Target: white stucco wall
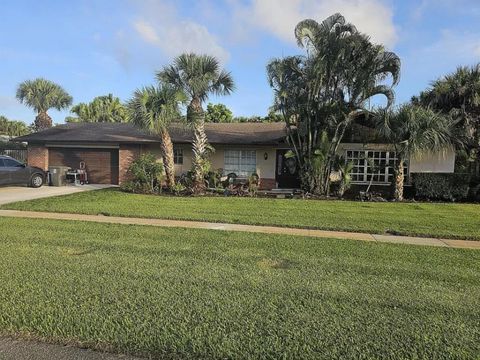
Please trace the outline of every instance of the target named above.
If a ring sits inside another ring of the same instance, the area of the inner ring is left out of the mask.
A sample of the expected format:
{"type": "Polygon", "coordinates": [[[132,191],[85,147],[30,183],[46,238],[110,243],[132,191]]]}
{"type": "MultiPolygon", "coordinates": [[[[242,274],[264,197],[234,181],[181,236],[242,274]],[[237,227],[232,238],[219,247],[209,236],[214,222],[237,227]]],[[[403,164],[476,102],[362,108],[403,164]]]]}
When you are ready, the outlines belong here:
{"type": "Polygon", "coordinates": [[[212,164],[212,169],[223,169],[224,165],[225,149],[234,150],[252,150],[256,151],[256,171],[260,178],[268,178],[272,179],[275,178],[275,161],[276,149],[271,147],[263,146],[245,146],[241,145],[237,146],[224,146],[216,145],[215,148],[215,152],[212,154],[210,159],[212,164]],[[267,154],[267,159],[265,159],[265,154],[267,154]]]}
{"type": "Polygon", "coordinates": [[[429,152],[416,156],[412,156],[410,160],[410,173],[453,173],[455,164],[455,153],[454,149],[447,149],[447,150],[440,152],[435,153],[429,152]]]}
{"type": "MultiPolygon", "coordinates": [[[[224,169],[224,150],[227,148],[233,150],[256,150],[256,170],[258,175],[262,178],[275,179],[275,164],[276,148],[265,146],[246,146],[242,145],[238,146],[223,146],[217,145],[215,147],[215,151],[210,158],[212,169],[224,169]],[[265,154],[267,154],[267,159],[265,159],[265,154]]],[[[183,164],[175,164],[175,172],[177,176],[190,170],[192,165],[192,159],[193,155],[190,144],[179,144],[174,147],[183,149],[183,164]]]]}

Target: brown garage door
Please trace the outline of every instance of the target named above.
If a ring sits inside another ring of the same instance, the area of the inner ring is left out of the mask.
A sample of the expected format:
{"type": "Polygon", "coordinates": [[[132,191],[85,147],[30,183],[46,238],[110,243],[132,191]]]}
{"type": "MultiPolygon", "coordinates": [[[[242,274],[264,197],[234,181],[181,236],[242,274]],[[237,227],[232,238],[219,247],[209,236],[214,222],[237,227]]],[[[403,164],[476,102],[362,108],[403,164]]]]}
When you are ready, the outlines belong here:
{"type": "Polygon", "coordinates": [[[70,148],[49,148],[49,166],[68,166],[74,169],[79,168],[79,164],[81,161],[85,161],[89,183],[106,184],[118,184],[118,172],[119,166],[117,149],[92,149],[70,148]]]}

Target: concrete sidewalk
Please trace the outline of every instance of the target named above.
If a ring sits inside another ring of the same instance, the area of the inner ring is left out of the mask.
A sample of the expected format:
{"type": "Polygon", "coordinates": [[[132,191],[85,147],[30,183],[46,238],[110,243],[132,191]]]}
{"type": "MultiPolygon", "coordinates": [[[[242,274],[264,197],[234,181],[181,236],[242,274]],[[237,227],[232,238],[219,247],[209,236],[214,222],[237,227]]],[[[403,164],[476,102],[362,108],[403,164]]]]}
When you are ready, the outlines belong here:
{"type": "Polygon", "coordinates": [[[43,343],[35,341],[31,341],[0,337],[0,360],[120,360],[133,360],[140,359],[124,355],[112,354],[69,346],[43,343]]]}
{"type": "Polygon", "coordinates": [[[315,230],[296,228],[289,228],[274,226],[262,226],[206,222],[192,221],[123,217],[60,213],[23,211],[13,210],[0,210],[0,216],[6,217],[52,219],[62,220],[85,221],[103,223],[119,224],[142,225],[164,227],[173,227],[203,229],[225,231],[235,231],[256,233],[279,234],[316,237],[321,238],[347,239],[387,243],[418,245],[442,247],[473,249],[480,249],[480,241],[458,240],[430,238],[387,235],[337,231],[315,230]]]}

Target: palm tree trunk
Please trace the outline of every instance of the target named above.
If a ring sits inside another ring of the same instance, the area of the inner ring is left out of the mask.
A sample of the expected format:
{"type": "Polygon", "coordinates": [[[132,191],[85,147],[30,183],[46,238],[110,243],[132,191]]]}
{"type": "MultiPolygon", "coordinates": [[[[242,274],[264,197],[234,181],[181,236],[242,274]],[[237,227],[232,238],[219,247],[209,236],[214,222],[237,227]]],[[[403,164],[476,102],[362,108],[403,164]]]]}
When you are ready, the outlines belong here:
{"type": "Polygon", "coordinates": [[[187,117],[190,123],[193,124],[194,130],[194,137],[192,145],[193,155],[194,188],[193,189],[195,193],[202,193],[205,189],[204,174],[205,168],[205,164],[207,160],[207,156],[208,140],[205,131],[205,115],[201,105],[201,100],[198,98],[193,98],[187,110],[187,117]]]}
{"type": "Polygon", "coordinates": [[[396,201],[403,201],[404,177],[404,159],[400,157],[397,164],[397,168],[395,172],[395,182],[394,197],[396,201]]]}
{"type": "Polygon", "coordinates": [[[52,127],[52,120],[50,116],[48,115],[46,111],[40,111],[36,117],[35,121],[34,122],[34,127],[36,131],[41,131],[52,127]]]}
{"type": "Polygon", "coordinates": [[[162,141],[161,145],[161,149],[163,161],[166,177],[166,181],[167,187],[171,189],[175,184],[175,174],[174,159],[173,144],[171,138],[167,129],[161,130],[161,137],[162,141]]]}

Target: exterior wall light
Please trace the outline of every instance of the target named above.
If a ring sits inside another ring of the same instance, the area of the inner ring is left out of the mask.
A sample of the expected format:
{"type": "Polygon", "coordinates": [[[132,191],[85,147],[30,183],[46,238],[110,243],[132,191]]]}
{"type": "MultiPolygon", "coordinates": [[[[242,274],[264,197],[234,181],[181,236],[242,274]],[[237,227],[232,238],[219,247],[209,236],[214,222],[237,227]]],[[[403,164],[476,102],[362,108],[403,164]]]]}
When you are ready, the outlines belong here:
{"type": "Polygon", "coordinates": [[[267,160],[268,158],[268,154],[266,151],[264,154],[264,159],[267,160]]]}

